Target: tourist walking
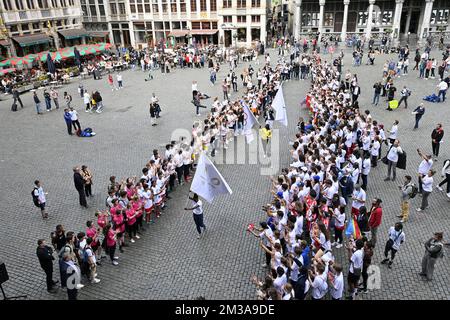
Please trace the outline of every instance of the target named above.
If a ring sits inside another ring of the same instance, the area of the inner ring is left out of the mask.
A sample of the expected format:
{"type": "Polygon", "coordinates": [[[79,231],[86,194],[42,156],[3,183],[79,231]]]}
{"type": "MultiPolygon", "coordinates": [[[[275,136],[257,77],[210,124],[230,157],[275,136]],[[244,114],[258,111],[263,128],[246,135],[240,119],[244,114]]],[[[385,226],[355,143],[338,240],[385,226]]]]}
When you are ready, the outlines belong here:
{"type": "Polygon", "coordinates": [[[41,106],[41,103],[36,91],[34,91],[33,94],[33,98],[35,105],[37,114],[40,115],[42,115],[41,108],[40,110],[41,106]]]}
{"type": "Polygon", "coordinates": [[[419,212],[423,211],[428,208],[429,205],[428,200],[430,193],[431,195],[433,184],[433,176],[436,172],[433,170],[429,170],[428,174],[423,177],[419,177],[419,180],[422,185],[422,199],[421,206],[415,210],[419,212]]]}
{"type": "Polygon", "coordinates": [[[419,275],[423,277],[428,281],[431,281],[433,278],[435,264],[438,258],[443,258],[444,254],[443,234],[442,232],[438,232],[434,234],[433,238],[429,239],[425,244],[425,253],[422,259],[422,270],[419,275]]]}
{"type": "Polygon", "coordinates": [[[55,91],[55,88],[51,88],[50,94],[51,98],[52,99],[54,104],[55,104],[56,109],[59,109],[59,102],[58,97],[59,99],[59,95],[56,89],[55,91]]]}
{"type": "Polygon", "coordinates": [[[69,109],[72,101],[72,96],[66,92],[64,92],[64,96],[63,97],[65,101],[67,109],[68,107],[69,109]]]}
{"type": "Polygon", "coordinates": [[[395,140],[388,150],[387,157],[388,172],[387,177],[383,181],[387,181],[391,180],[391,171],[392,173],[392,181],[395,181],[396,177],[396,171],[397,163],[399,158],[399,154],[404,152],[400,146],[400,144],[399,140],[395,140]]]}
{"type": "Polygon", "coordinates": [[[46,210],[46,194],[48,193],[45,193],[39,180],[34,181],[34,186],[32,194],[33,196],[33,201],[36,207],[39,207],[41,211],[42,218],[44,219],[48,219],[48,214],[46,210]]]}
{"type": "Polygon", "coordinates": [[[64,119],[67,127],[67,131],[69,135],[72,135],[72,124],[71,115],[68,108],[65,108],[64,111],[64,119]]]}
{"type": "Polygon", "coordinates": [[[431,136],[432,142],[432,150],[435,162],[436,160],[437,162],[439,154],[440,144],[444,135],[444,131],[442,127],[442,124],[438,123],[436,127],[432,132],[431,136]]]}
{"type": "Polygon", "coordinates": [[[17,102],[19,102],[20,103],[22,110],[24,106],[23,105],[22,100],[21,100],[19,91],[14,86],[14,88],[12,92],[13,101],[13,105],[16,105],[16,111],[17,109],[17,102]]]}
{"type": "Polygon", "coordinates": [[[417,193],[417,190],[415,186],[412,182],[412,177],[408,175],[404,176],[404,181],[403,185],[399,186],[399,188],[402,192],[401,197],[401,213],[397,217],[401,218],[401,222],[404,223],[408,220],[409,215],[410,211],[410,202],[411,198],[415,197],[414,189],[417,193]]]}
{"type": "Polygon", "coordinates": [[[438,187],[437,187],[439,191],[443,191],[442,185],[447,184],[446,190],[447,196],[450,200],[450,159],[448,159],[444,161],[443,167],[441,172],[441,176],[446,178],[441,182],[439,183],[438,187]]]}
{"type": "Polygon", "coordinates": [[[83,97],[85,108],[85,112],[90,112],[91,110],[91,97],[88,91],[86,90],[84,93],[83,97]]]}
{"type": "Polygon", "coordinates": [[[422,102],[412,113],[414,116],[415,114],[415,125],[413,129],[413,130],[418,129],[419,125],[419,121],[420,121],[425,112],[424,104],[422,102]]]}
{"type": "Polygon", "coordinates": [[[121,73],[119,72],[116,77],[118,85],[118,89],[123,89],[123,77],[121,73]]]}
{"type": "Polygon", "coordinates": [[[390,237],[386,243],[384,253],[385,259],[381,261],[381,264],[388,264],[388,268],[391,268],[396,254],[399,250],[401,245],[405,242],[405,234],[403,231],[403,224],[399,222],[389,229],[388,236],[390,237]],[[388,258],[389,252],[390,254],[390,258],[388,258]]]}

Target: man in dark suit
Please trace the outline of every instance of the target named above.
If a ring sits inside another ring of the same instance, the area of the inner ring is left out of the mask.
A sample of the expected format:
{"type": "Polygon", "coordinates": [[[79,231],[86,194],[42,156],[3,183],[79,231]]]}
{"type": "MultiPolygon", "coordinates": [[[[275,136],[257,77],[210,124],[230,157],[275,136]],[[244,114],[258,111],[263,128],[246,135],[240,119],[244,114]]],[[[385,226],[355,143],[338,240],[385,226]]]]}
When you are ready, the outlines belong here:
{"type": "Polygon", "coordinates": [[[53,273],[53,261],[54,259],[53,254],[53,250],[49,245],[48,247],[43,239],[38,239],[38,246],[36,250],[36,253],[42,268],[46,274],[47,291],[50,293],[55,293],[58,291],[55,287],[58,281],[54,281],[52,277],[53,273]]]}
{"type": "Polygon", "coordinates": [[[78,167],[73,168],[74,174],[74,181],[75,187],[79,194],[79,199],[80,205],[86,208],[88,208],[86,200],[85,189],[84,190],[85,181],[82,176],[80,172],[80,168],[78,167]]]}

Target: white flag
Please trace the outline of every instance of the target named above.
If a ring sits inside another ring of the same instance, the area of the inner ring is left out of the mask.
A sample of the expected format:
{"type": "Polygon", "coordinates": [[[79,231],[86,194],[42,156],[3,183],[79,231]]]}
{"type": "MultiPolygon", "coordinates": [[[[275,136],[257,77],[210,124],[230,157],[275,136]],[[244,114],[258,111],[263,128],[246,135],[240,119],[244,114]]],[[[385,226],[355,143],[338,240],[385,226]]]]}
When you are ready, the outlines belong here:
{"type": "Polygon", "coordinates": [[[224,194],[232,194],[232,190],[214,165],[206,155],[203,152],[200,156],[195,175],[193,179],[191,187],[191,191],[196,193],[210,203],[217,195],[224,194]]]}
{"type": "Polygon", "coordinates": [[[243,129],[247,144],[250,144],[254,139],[253,132],[252,134],[252,129],[254,125],[258,123],[258,121],[247,105],[243,104],[243,109],[245,116],[244,125],[243,129]]]}
{"type": "Polygon", "coordinates": [[[288,122],[287,118],[286,107],[283,94],[282,85],[281,85],[272,103],[272,106],[276,113],[275,118],[275,120],[281,122],[284,126],[288,127],[288,122]]]}

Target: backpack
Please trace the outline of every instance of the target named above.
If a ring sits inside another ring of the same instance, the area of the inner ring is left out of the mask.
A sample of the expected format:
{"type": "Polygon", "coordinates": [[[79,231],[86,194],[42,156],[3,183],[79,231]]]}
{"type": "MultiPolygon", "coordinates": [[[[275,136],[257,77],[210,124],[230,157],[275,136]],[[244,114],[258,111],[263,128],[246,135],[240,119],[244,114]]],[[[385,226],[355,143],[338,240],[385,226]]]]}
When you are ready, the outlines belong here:
{"type": "Polygon", "coordinates": [[[72,251],[72,247],[71,246],[66,244],[67,245],[64,245],[62,249],[59,251],[58,256],[61,260],[62,259],[66,248],[69,248],[70,249],[70,253],[74,252],[72,251]]]}
{"type": "Polygon", "coordinates": [[[418,192],[418,189],[416,185],[414,184],[412,184],[412,190],[410,194],[409,195],[410,199],[411,199],[415,198],[418,192]]]}
{"type": "Polygon", "coordinates": [[[37,207],[40,207],[40,205],[39,201],[38,196],[37,197],[34,193],[36,189],[37,190],[39,189],[36,187],[34,187],[31,193],[34,205],[37,207]]]}

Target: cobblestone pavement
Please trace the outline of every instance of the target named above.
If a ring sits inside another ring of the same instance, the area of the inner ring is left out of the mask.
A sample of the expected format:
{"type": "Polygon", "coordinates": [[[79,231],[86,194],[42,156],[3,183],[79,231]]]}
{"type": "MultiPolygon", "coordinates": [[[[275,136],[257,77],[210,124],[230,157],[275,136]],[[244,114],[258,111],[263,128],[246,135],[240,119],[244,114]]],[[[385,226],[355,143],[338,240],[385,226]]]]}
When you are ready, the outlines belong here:
{"type": "MultiPolygon", "coordinates": [[[[63,224],[67,231],[83,231],[86,220],[92,219],[95,208],[103,208],[108,178],[112,174],[121,177],[137,175],[154,148],[162,148],[176,128],[189,129],[196,118],[194,108],[190,103],[192,80],[198,80],[200,90],[221,97],[220,81],[211,88],[207,69],[199,70],[178,70],[165,76],[156,71],[154,81],[144,82],[145,75],[140,71],[124,71],[124,90],[111,92],[105,78],[97,81],[90,79],[82,82],[89,91],[99,89],[104,98],[105,110],[101,115],[84,113],[81,99],[77,97],[77,82],[60,89],[61,101],[63,90],[71,93],[83,127],[92,127],[98,136],[82,139],[67,135],[61,111],[53,111],[41,116],[36,116],[30,93],[23,95],[25,109],[15,113],[9,112],[11,100],[0,101],[0,129],[4,138],[0,142],[0,169],[2,180],[0,195],[3,210],[0,216],[0,259],[5,261],[11,279],[4,286],[8,295],[27,294],[29,299],[66,299],[63,291],[51,296],[45,289],[45,276],[35,255],[36,239],[47,238],[57,224],[63,224]],[[94,173],[94,198],[89,200],[90,209],[80,209],[72,178],[72,166],[86,163],[94,173]],[[44,222],[32,203],[30,193],[35,179],[40,179],[47,194],[47,202],[50,219],[44,222]],[[148,105],[152,92],[159,96],[163,112],[158,127],[150,127],[148,105]]],[[[254,274],[262,275],[263,256],[256,239],[247,235],[246,226],[263,218],[261,205],[270,201],[270,179],[260,174],[260,166],[251,164],[227,165],[217,166],[233,190],[233,195],[216,198],[214,203],[205,205],[205,222],[209,229],[204,239],[198,240],[191,214],[183,210],[188,189],[186,185],[178,188],[165,212],[155,225],[151,226],[143,237],[120,255],[120,265],[116,267],[106,263],[97,269],[101,283],[87,286],[79,292],[79,299],[190,299],[201,296],[211,299],[255,299],[255,290],[249,279],[254,274]]],[[[381,289],[371,291],[363,299],[449,299],[450,272],[448,250],[445,258],[437,263],[435,279],[430,283],[421,282],[418,275],[424,242],[436,231],[449,232],[448,212],[449,204],[442,193],[434,192],[430,197],[430,209],[425,213],[412,212],[411,217],[405,228],[406,242],[398,254],[392,270],[381,267],[381,289]]],[[[426,104],[427,110],[419,130],[413,132],[412,107],[419,103],[423,95],[433,93],[437,80],[418,80],[413,72],[395,82],[399,90],[405,82],[413,89],[408,110],[402,108],[389,113],[382,108],[370,106],[373,82],[380,78],[384,57],[377,57],[375,66],[363,66],[351,69],[358,73],[362,89],[361,106],[368,109],[387,126],[395,119],[400,119],[399,136],[408,154],[407,173],[414,176],[419,162],[415,149],[420,146],[427,152],[431,150],[430,136],[432,127],[440,120],[448,132],[448,113],[440,111],[449,104],[426,104]]],[[[383,182],[385,168],[382,164],[369,175],[368,199],[377,196],[383,199],[384,217],[374,260],[375,265],[382,259],[382,249],[388,228],[395,222],[399,209],[399,193],[395,182],[383,182]]],[[[289,164],[288,141],[293,137],[298,116],[307,114],[299,105],[309,87],[309,81],[290,81],[283,86],[288,107],[289,128],[280,128],[280,157],[282,166],[289,164]]],[[[435,168],[440,170],[443,160],[450,157],[445,136],[440,159],[435,168]]],[[[222,80],[228,68],[223,64],[217,79],[222,80]]],[[[345,257],[337,250],[338,261],[344,261],[345,257]]],[[[351,53],[347,52],[345,60],[348,66],[351,53]]],[[[420,200],[414,200],[413,210],[420,200]]]]}

